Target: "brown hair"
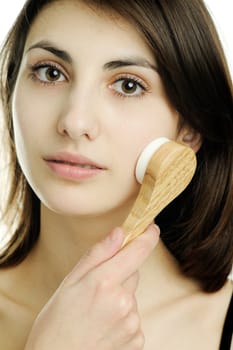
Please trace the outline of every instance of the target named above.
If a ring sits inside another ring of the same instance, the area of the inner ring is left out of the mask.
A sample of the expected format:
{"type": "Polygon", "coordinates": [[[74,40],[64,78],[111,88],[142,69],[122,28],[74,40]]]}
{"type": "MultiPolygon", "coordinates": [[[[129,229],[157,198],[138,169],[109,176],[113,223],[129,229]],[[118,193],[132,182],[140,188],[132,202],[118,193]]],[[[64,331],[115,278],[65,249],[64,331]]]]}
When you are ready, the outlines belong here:
{"type": "MultiPolygon", "coordinates": [[[[202,135],[202,146],[197,154],[198,166],[194,177],[187,189],[166,208],[156,219],[162,231],[161,238],[180,264],[181,269],[186,276],[196,279],[204,291],[213,292],[222,287],[231,271],[233,259],[233,101],[232,84],[220,42],[212,21],[202,0],[197,0],[91,0],[85,2],[91,6],[117,13],[130,21],[143,36],[154,54],[167,96],[180,115],[181,123],[186,123],[202,135]]],[[[8,36],[2,51],[1,88],[4,113],[8,123],[5,132],[9,132],[10,173],[7,180],[10,184],[9,194],[5,209],[4,218],[8,219],[8,223],[13,229],[12,235],[0,258],[0,266],[11,266],[23,260],[31,250],[38,238],[40,229],[40,205],[39,200],[28,185],[16,158],[11,120],[10,102],[21,60],[26,38],[34,19],[44,6],[55,1],[47,0],[28,0],[8,36]]]]}

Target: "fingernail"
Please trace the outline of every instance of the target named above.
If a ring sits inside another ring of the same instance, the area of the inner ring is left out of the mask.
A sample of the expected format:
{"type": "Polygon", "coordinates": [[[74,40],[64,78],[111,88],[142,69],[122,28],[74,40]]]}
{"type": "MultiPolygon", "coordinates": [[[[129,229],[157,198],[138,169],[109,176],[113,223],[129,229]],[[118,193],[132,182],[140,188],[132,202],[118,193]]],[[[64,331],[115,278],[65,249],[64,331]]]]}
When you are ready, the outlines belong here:
{"type": "Polygon", "coordinates": [[[154,228],[156,232],[156,233],[160,234],[160,229],[158,225],[154,224],[153,223],[154,228]]]}
{"type": "Polygon", "coordinates": [[[150,227],[153,231],[153,232],[157,238],[160,234],[160,229],[158,225],[157,227],[157,225],[153,223],[153,224],[150,225],[150,227]]]}

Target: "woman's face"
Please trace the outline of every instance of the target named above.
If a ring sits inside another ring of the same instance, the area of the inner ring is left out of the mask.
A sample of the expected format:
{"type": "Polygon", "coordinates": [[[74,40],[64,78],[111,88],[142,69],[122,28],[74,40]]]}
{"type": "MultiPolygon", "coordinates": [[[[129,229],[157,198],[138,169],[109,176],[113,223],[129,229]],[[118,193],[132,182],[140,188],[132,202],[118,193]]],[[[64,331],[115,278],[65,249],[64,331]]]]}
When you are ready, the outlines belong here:
{"type": "Polygon", "coordinates": [[[156,70],[156,62],[150,50],[135,28],[124,20],[106,13],[97,12],[78,1],[60,1],[49,6],[40,13],[33,25],[26,42],[24,53],[13,97],[13,120],[17,153],[22,168],[29,183],[45,206],[57,212],[70,215],[99,215],[104,213],[129,209],[139,190],[135,177],[135,167],[139,154],[148,143],[154,139],[163,136],[173,139],[177,139],[177,129],[178,117],[166,98],[160,78],[156,70]]]}

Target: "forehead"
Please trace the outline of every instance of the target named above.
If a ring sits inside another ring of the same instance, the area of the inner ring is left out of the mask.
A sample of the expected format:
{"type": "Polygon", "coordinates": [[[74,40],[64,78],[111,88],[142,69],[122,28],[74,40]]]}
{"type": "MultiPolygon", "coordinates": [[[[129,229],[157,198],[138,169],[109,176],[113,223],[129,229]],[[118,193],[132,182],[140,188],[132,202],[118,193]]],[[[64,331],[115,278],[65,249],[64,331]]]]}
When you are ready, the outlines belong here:
{"type": "Polygon", "coordinates": [[[135,50],[138,55],[139,51],[146,53],[149,58],[154,59],[152,54],[142,35],[136,30],[134,26],[125,19],[121,17],[117,14],[112,12],[91,6],[86,5],[83,1],[54,1],[48,5],[39,13],[31,27],[29,34],[26,41],[26,48],[31,45],[36,41],[47,40],[51,40],[66,46],[71,51],[81,43],[83,47],[99,49],[103,48],[111,50],[115,49],[124,50],[126,56],[129,49],[131,55],[135,50]]]}

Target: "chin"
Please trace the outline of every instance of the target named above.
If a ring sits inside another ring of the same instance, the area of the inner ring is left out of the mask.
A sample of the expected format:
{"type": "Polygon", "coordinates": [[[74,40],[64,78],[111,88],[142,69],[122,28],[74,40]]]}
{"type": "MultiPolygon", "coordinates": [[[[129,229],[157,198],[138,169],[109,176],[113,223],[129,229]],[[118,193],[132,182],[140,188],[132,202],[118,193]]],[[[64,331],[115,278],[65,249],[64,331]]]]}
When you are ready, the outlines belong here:
{"type": "Polygon", "coordinates": [[[81,217],[93,217],[109,215],[117,215],[118,212],[122,217],[122,213],[129,211],[135,199],[137,193],[134,188],[129,190],[128,189],[120,191],[114,191],[112,186],[107,187],[107,185],[103,191],[103,186],[53,186],[51,183],[51,186],[37,186],[37,191],[34,190],[45,209],[58,215],[81,217]]]}

